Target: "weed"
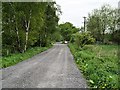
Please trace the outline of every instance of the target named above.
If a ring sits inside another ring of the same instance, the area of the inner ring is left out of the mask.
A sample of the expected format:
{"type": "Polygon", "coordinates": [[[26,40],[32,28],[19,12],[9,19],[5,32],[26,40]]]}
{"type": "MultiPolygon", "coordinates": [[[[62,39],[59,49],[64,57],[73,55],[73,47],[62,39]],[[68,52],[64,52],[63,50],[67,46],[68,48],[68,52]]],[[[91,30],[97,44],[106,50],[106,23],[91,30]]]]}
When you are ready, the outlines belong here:
{"type": "Polygon", "coordinates": [[[78,67],[82,72],[86,78],[89,86],[93,88],[120,88],[119,85],[118,81],[119,71],[118,63],[119,61],[117,55],[117,50],[118,46],[116,45],[87,45],[82,49],[77,48],[76,45],[72,44],[69,44],[70,49],[75,59],[75,61],[78,67]]]}

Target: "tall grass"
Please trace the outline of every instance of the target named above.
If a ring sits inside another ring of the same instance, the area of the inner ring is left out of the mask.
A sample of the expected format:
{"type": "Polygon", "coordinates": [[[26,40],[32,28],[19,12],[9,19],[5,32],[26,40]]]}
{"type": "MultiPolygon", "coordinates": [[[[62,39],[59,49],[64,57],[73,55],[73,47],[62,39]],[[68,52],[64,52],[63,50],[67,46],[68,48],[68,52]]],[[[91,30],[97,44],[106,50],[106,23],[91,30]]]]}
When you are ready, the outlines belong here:
{"type": "Polygon", "coordinates": [[[49,48],[51,47],[35,47],[33,48],[28,49],[25,53],[20,53],[14,54],[0,58],[0,62],[1,60],[0,64],[2,62],[1,66],[2,68],[6,68],[6,67],[14,65],[22,61],[32,57],[33,56],[48,49],[49,48]]]}
{"type": "Polygon", "coordinates": [[[89,86],[93,88],[118,88],[118,87],[120,88],[118,80],[119,72],[118,66],[119,66],[118,64],[119,60],[117,55],[118,51],[118,46],[116,45],[86,45],[83,49],[79,49],[73,44],[69,44],[69,46],[73,55],[74,55],[75,61],[78,67],[82,72],[86,78],[89,86]]]}

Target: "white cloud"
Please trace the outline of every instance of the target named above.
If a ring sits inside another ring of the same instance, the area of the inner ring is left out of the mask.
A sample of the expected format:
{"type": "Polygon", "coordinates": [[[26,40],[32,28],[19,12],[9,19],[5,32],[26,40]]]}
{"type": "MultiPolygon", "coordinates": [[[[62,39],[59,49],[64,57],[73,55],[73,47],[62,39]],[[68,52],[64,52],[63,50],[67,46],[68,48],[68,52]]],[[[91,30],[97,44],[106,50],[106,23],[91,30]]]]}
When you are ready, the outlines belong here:
{"type": "Polygon", "coordinates": [[[76,26],[81,27],[79,26],[83,25],[83,16],[87,16],[89,12],[90,12],[94,9],[99,8],[104,4],[109,4],[113,7],[118,7],[118,1],[120,0],[88,0],[90,1],[86,0],[56,0],[57,4],[59,4],[61,7],[62,12],[63,12],[61,16],[60,21],[59,23],[66,22],[70,22],[74,24],[76,26]]]}

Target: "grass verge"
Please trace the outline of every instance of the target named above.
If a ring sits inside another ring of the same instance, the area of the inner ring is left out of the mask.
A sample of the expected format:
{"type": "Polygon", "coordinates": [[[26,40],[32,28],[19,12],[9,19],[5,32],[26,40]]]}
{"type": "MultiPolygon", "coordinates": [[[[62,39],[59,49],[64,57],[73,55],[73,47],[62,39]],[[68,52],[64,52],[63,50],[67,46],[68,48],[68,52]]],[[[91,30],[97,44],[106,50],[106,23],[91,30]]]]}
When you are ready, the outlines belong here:
{"type": "Polygon", "coordinates": [[[119,69],[118,65],[119,60],[117,54],[118,50],[118,46],[116,45],[86,45],[83,49],[79,49],[75,47],[77,46],[73,44],[69,44],[70,49],[74,57],[76,63],[78,67],[82,72],[86,78],[89,86],[92,88],[120,88],[118,80],[119,76],[119,69]]]}
{"type": "Polygon", "coordinates": [[[24,60],[28,59],[37,54],[46,50],[50,48],[51,47],[36,47],[28,49],[25,53],[20,53],[14,54],[0,58],[0,64],[2,62],[1,66],[2,68],[6,68],[6,67],[14,65],[24,60]]]}

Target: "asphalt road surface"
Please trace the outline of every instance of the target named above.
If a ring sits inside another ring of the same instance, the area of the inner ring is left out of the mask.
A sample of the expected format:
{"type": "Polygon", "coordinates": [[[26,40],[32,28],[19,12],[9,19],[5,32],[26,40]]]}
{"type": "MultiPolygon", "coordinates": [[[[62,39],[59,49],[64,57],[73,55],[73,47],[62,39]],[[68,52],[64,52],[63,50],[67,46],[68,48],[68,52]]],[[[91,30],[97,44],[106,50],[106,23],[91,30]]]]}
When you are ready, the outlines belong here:
{"type": "Polygon", "coordinates": [[[78,69],[75,64],[74,61],[73,57],[69,49],[66,44],[55,44],[52,48],[37,55],[29,59],[19,63],[16,65],[6,68],[2,70],[2,87],[5,88],[87,88],[86,80],[83,77],[83,76],[78,69]]]}

